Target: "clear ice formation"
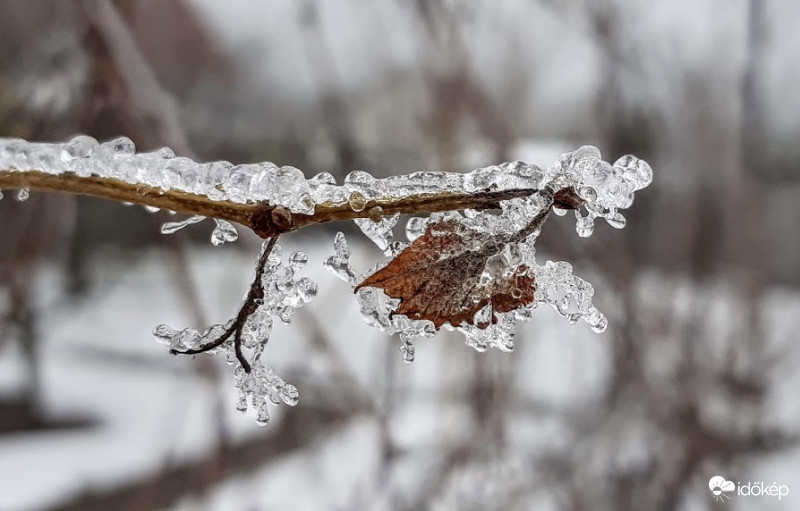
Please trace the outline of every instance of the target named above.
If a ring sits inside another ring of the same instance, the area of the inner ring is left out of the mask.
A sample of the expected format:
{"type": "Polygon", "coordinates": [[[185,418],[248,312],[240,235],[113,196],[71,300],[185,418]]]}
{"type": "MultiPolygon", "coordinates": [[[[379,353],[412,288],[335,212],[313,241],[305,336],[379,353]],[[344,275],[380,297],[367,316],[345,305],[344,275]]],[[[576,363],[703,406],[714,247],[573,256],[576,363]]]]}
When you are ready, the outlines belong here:
{"type": "MultiPolygon", "coordinates": [[[[18,139],[0,139],[0,169],[15,171],[37,170],[50,174],[73,173],[83,177],[92,175],[117,179],[134,184],[144,184],[165,190],[178,190],[207,197],[212,200],[239,203],[264,201],[285,207],[294,213],[313,214],[316,204],[348,202],[355,211],[362,211],[369,200],[429,193],[527,188],[541,189],[547,185],[557,188],[571,185],[586,202],[585,215],[576,212],[578,234],[584,238],[592,234],[595,218],[602,217],[613,227],[624,228],[625,220],[618,210],[631,206],[634,192],[648,185],[652,179],[652,171],[646,162],[630,155],[622,157],[612,165],[602,160],[598,148],[585,146],[564,155],[546,170],[520,161],[485,167],[468,173],[424,172],[378,179],[363,171],[354,171],[347,175],[341,187],[330,173],[321,173],[307,180],[299,169],[289,166],[280,167],[270,162],[235,165],[225,161],[199,163],[184,157],[178,157],[168,148],[138,154],[131,139],[122,137],[101,143],[91,137],[80,135],[65,143],[36,143],[18,139]]],[[[396,217],[386,217],[379,211],[369,211],[369,218],[356,220],[359,226],[383,251],[388,249],[396,217]]],[[[223,242],[232,237],[223,232],[212,238],[223,242]]],[[[25,200],[27,191],[18,193],[19,200],[25,200]]],[[[165,229],[174,232],[174,224],[165,229]]],[[[228,226],[218,227],[225,232],[228,226]]]]}
{"type": "MultiPolygon", "coordinates": [[[[242,332],[242,346],[246,357],[251,366],[251,372],[247,373],[237,360],[232,336],[216,349],[207,353],[223,353],[228,363],[235,366],[234,373],[235,384],[239,392],[236,407],[243,414],[251,407],[256,411],[258,424],[265,425],[269,422],[268,405],[284,403],[294,407],[300,398],[297,389],[292,385],[283,381],[262,359],[264,349],[270,338],[274,317],[289,324],[296,310],[310,302],[317,294],[317,284],[307,277],[295,278],[296,273],[306,265],[309,257],[303,252],[294,252],[284,263],[280,245],[276,244],[269,256],[262,278],[265,296],[255,312],[246,320],[242,332]]],[[[154,328],[154,335],[160,342],[177,351],[196,349],[217,339],[231,326],[232,322],[213,325],[203,333],[191,328],[179,331],[163,324],[154,328]]]]}
{"type": "MultiPolygon", "coordinates": [[[[533,164],[517,161],[478,169],[469,173],[423,172],[378,179],[363,171],[350,172],[340,187],[330,173],[323,172],[307,180],[299,169],[291,166],[280,167],[270,162],[234,165],[225,161],[199,163],[184,157],[176,157],[172,150],[165,148],[150,152],[136,153],[133,141],[123,137],[100,143],[92,137],[80,135],[65,143],[36,143],[18,139],[0,138],[0,169],[14,171],[36,170],[50,174],[72,173],[81,176],[92,175],[117,179],[133,184],[143,184],[167,190],[176,190],[204,196],[215,201],[228,201],[240,204],[263,201],[285,207],[294,213],[313,214],[318,203],[348,203],[355,212],[364,210],[368,201],[378,198],[398,198],[425,193],[495,191],[519,188],[541,189],[548,185],[557,188],[573,186],[586,203],[584,215],[576,211],[576,230],[581,237],[591,236],[596,218],[603,217],[614,228],[623,228],[626,220],[618,211],[631,206],[634,192],[648,185],[652,178],[652,171],[646,162],[630,155],[622,157],[612,165],[602,160],[598,148],[585,146],[564,155],[545,171],[533,164]]],[[[368,217],[356,220],[358,227],[383,250],[391,254],[392,230],[397,221],[397,216],[385,216],[378,206],[367,211],[368,217]]],[[[217,245],[235,239],[233,225],[218,223],[211,240],[217,245]]],[[[180,227],[171,222],[165,231],[173,232],[180,227]]],[[[27,197],[27,191],[21,190],[17,196],[20,201],[27,197]]],[[[193,218],[187,222],[194,223],[200,220],[193,218]]]]}
{"type": "MultiPolygon", "coordinates": [[[[399,199],[412,195],[456,192],[500,191],[513,189],[558,190],[572,187],[585,203],[575,212],[577,233],[581,237],[591,236],[596,218],[603,218],[614,228],[624,228],[626,221],[620,211],[632,205],[635,192],[648,186],[652,179],[652,170],[646,162],[628,154],[612,164],[602,160],[598,148],[586,145],[563,155],[547,169],[519,161],[484,167],[468,173],[424,172],[378,179],[363,171],[350,172],[339,186],[332,174],[324,172],[307,179],[297,168],[267,162],[235,165],[225,161],[200,163],[176,155],[168,148],[137,154],[133,142],[124,137],[101,143],[89,136],[78,136],[65,143],[33,143],[18,139],[0,139],[0,171],[38,171],[50,174],[72,173],[81,176],[98,176],[205,196],[212,201],[228,201],[240,204],[263,201],[282,206],[297,214],[313,214],[318,204],[347,204],[353,211],[365,214],[354,222],[389,258],[398,255],[409,243],[394,240],[394,230],[400,215],[385,215],[380,206],[367,207],[372,199],[399,199]]],[[[535,302],[511,312],[497,314],[497,322],[484,328],[466,324],[455,328],[465,335],[467,343],[480,352],[492,347],[505,351],[514,349],[514,324],[528,320],[539,303],[548,304],[572,323],[582,319],[596,332],[604,332],[609,322],[592,303],[593,287],[572,273],[572,266],[565,262],[536,263],[534,245],[538,231],[523,240],[506,243],[502,252],[488,261],[482,279],[489,281],[524,265],[536,280],[535,302]]],[[[293,281],[293,272],[304,264],[305,258],[297,254],[288,266],[281,265],[278,245],[265,280],[268,299],[248,321],[247,348],[251,350],[253,370],[248,376],[240,366],[236,371],[237,386],[240,390],[239,408],[246,411],[249,401],[257,409],[260,423],[268,421],[266,402],[295,404],[297,398],[296,389],[284,382],[259,360],[268,339],[273,315],[288,323],[295,308],[307,303],[316,292],[316,284],[306,279],[293,281]]],[[[430,223],[448,217],[477,232],[500,236],[521,231],[537,213],[551,205],[541,192],[502,202],[500,215],[475,211],[436,213],[426,218],[412,217],[404,227],[409,242],[422,235],[430,223]]],[[[413,338],[434,336],[435,329],[431,321],[415,321],[392,313],[400,304],[375,288],[361,288],[356,296],[363,316],[369,324],[400,337],[403,359],[410,363],[414,358],[413,338]]],[[[350,251],[342,232],[335,238],[335,253],[324,262],[326,268],[354,287],[377,268],[360,274],[350,266],[350,251]]],[[[156,337],[174,348],[188,348],[213,338],[226,328],[218,324],[202,334],[190,329],[178,332],[163,325],[156,329],[156,337]]],[[[216,226],[210,240],[216,245],[235,240],[238,236],[234,225],[215,218],[216,226]]],[[[204,218],[190,217],[183,221],[166,223],[161,231],[169,234],[204,218]]],[[[483,327],[492,316],[491,305],[475,314],[474,322],[483,327]]],[[[228,342],[219,347],[235,363],[232,343],[228,342]]],[[[16,194],[18,201],[27,198],[27,189],[16,194]]],[[[555,214],[564,215],[566,211],[553,207],[555,214]]]]}
{"type": "MultiPolygon", "coordinates": [[[[652,180],[652,170],[646,162],[630,155],[622,157],[612,165],[602,160],[598,148],[584,146],[563,155],[545,171],[531,164],[515,162],[479,169],[468,174],[427,173],[377,180],[363,172],[351,173],[345,181],[346,187],[365,196],[381,196],[396,187],[407,193],[421,193],[444,189],[475,191],[528,188],[557,190],[572,187],[585,202],[581,209],[576,211],[578,236],[587,237],[592,234],[595,218],[602,217],[614,228],[623,228],[626,220],[619,211],[632,205],[634,192],[646,187],[652,180]]],[[[536,262],[534,245],[539,232],[534,232],[523,241],[506,243],[501,254],[488,260],[481,281],[499,278],[524,265],[535,279],[537,287],[533,303],[510,312],[496,314],[497,323],[491,324],[491,303],[476,313],[472,325],[465,323],[455,329],[464,334],[468,345],[479,351],[494,347],[503,351],[514,350],[515,323],[527,321],[538,304],[548,304],[572,324],[582,319],[598,334],[606,330],[609,321],[592,303],[594,290],[591,284],[573,274],[570,263],[547,261],[543,266],[536,262]]],[[[518,232],[538,213],[551,205],[541,193],[501,202],[502,213],[498,215],[474,211],[435,213],[427,217],[412,217],[406,224],[406,237],[411,243],[424,233],[428,225],[444,218],[456,220],[470,230],[501,236],[518,232]]],[[[417,321],[393,313],[399,306],[399,300],[388,297],[381,289],[364,287],[355,294],[362,314],[368,324],[400,337],[403,360],[410,363],[414,358],[413,338],[434,336],[434,326],[429,320],[417,321]]],[[[373,273],[377,267],[359,274],[349,263],[350,252],[344,234],[339,232],[334,241],[335,254],[326,260],[325,267],[353,287],[373,273]]],[[[392,243],[392,229],[363,219],[356,222],[364,233],[391,257],[400,252],[407,244],[392,243]]]]}

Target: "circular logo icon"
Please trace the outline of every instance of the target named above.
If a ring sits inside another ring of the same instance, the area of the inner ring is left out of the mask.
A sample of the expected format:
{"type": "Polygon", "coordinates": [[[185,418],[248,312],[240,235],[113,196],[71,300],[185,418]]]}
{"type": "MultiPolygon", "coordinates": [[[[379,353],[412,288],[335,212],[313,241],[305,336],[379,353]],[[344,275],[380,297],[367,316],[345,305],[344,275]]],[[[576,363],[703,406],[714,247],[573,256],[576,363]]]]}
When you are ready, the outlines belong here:
{"type": "Polygon", "coordinates": [[[709,481],[708,485],[713,495],[715,500],[723,501],[725,499],[730,499],[731,497],[725,494],[735,491],[736,486],[733,482],[727,480],[721,476],[714,476],[709,481]]]}

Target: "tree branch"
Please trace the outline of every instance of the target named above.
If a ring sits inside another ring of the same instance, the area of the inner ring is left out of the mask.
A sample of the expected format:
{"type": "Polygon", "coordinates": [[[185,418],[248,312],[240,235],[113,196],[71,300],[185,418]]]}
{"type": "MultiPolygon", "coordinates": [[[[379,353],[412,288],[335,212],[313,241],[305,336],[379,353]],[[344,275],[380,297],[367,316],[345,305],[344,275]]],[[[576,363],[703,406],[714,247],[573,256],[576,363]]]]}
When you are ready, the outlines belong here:
{"type": "MultiPolygon", "coordinates": [[[[501,201],[530,196],[541,191],[533,188],[495,191],[465,192],[446,192],[410,195],[402,197],[385,196],[368,201],[364,210],[355,211],[348,202],[317,204],[313,215],[292,213],[285,208],[264,203],[239,204],[226,201],[215,201],[203,196],[175,190],[167,190],[142,184],[133,184],[111,178],[94,176],[84,177],[68,173],[52,175],[39,171],[1,171],[0,172],[0,189],[25,189],[78,194],[169,210],[184,214],[206,216],[237,223],[252,230],[264,239],[317,224],[371,217],[375,214],[373,208],[380,207],[384,215],[399,213],[411,215],[468,209],[482,210],[498,208],[501,201]]],[[[570,190],[562,190],[555,193],[555,205],[563,209],[574,209],[580,205],[580,199],[570,190]]]]}

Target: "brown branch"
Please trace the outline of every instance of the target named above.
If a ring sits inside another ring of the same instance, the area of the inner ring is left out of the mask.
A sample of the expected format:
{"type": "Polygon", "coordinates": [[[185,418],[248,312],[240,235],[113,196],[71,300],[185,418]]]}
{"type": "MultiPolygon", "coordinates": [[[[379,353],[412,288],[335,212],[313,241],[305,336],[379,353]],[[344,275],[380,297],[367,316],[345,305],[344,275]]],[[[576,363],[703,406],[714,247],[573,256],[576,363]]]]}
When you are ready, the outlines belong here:
{"type": "Polygon", "coordinates": [[[223,202],[216,202],[205,197],[174,190],[164,191],[159,188],[141,184],[131,184],[116,179],[96,176],[84,177],[68,173],[53,175],[38,171],[0,171],[0,189],[25,189],[87,195],[122,202],[133,203],[187,214],[208,216],[238,223],[249,227],[249,219],[255,206],[223,202]]]}
{"type": "Polygon", "coordinates": [[[242,351],[242,331],[247,320],[257,309],[264,298],[265,292],[262,279],[269,256],[277,243],[279,237],[274,235],[263,249],[256,266],[256,274],[246,298],[235,319],[227,329],[216,339],[194,349],[182,350],[171,349],[170,353],[174,355],[195,355],[210,351],[220,346],[232,336],[236,357],[246,373],[250,373],[251,367],[242,351]]]}
{"type": "MultiPolygon", "coordinates": [[[[215,201],[203,196],[175,190],[164,191],[159,188],[141,184],[133,184],[112,178],[92,176],[84,177],[68,173],[54,175],[32,170],[19,172],[13,171],[0,171],[0,189],[25,189],[78,194],[154,207],[186,214],[206,216],[237,223],[251,229],[263,239],[318,224],[375,216],[373,208],[380,207],[383,214],[421,214],[468,209],[498,209],[501,201],[528,196],[541,192],[537,189],[516,189],[497,191],[428,193],[398,197],[387,196],[368,201],[364,210],[355,211],[348,202],[317,204],[313,215],[292,213],[283,207],[260,203],[239,204],[226,201],[215,201]]],[[[570,189],[555,193],[555,205],[564,209],[575,209],[582,202],[570,189]]]]}

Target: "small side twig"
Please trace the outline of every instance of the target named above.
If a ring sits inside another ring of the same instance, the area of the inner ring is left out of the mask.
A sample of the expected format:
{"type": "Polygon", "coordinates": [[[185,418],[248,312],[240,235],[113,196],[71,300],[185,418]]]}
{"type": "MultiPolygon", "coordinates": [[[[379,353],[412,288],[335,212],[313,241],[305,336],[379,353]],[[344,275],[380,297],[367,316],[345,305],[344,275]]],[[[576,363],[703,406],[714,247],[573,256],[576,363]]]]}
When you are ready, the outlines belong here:
{"type": "Polygon", "coordinates": [[[267,243],[259,258],[256,267],[256,274],[243,304],[234,320],[218,338],[197,348],[185,350],[171,349],[170,353],[174,355],[194,355],[207,352],[218,347],[228,340],[233,336],[233,341],[236,357],[246,373],[250,373],[251,369],[250,363],[245,358],[242,349],[242,332],[246,321],[258,308],[263,300],[265,293],[262,280],[268,258],[277,243],[278,236],[273,236],[267,243]]]}

